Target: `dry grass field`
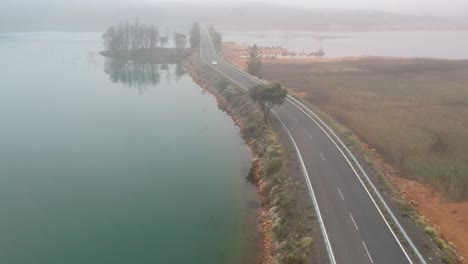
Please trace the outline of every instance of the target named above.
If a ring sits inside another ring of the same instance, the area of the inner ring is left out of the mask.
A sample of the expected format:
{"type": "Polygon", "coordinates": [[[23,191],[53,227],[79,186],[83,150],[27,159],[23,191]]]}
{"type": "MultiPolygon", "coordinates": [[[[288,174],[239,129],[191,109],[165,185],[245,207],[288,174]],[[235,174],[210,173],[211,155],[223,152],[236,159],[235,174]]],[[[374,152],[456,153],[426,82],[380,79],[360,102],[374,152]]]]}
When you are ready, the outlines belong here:
{"type": "Polygon", "coordinates": [[[430,184],[445,195],[449,200],[461,200],[468,199],[468,61],[455,61],[420,59],[376,58],[369,57],[351,60],[333,61],[321,61],[302,63],[289,63],[270,61],[263,64],[263,75],[265,79],[278,81],[341,122],[384,157],[386,161],[395,166],[403,176],[430,184]]]}

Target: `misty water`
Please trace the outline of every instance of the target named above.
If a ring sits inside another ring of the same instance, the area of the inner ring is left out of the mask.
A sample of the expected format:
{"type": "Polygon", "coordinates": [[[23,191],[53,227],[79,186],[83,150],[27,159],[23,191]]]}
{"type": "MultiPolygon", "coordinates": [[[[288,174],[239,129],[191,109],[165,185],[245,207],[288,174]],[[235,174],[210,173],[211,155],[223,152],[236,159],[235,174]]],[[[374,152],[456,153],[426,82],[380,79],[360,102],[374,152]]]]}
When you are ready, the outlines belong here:
{"type": "Polygon", "coordinates": [[[323,47],[327,58],[364,56],[418,57],[446,59],[468,59],[468,31],[400,31],[348,32],[321,32],[299,31],[223,31],[223,36],[225,41],[232,41],[240,44],[251,45],[256,44],[264,46],[281,46],[297,53],[305,52],[306,53],[314,52],[323,47]]]}
{"type": "Polygon", "coordinates": [[[1,76],[0,97],[0,235],[0,263],[43,263],[52,264],[75,263],[99,264],[106,263],[245,263],[253,246],[257,201],[255,189],[244,180],[249,168],[251,156],[231,118],[218,109],[215,98],[198,87],[179,65],[145,64],[106,60],[97,53],[101,48],[100,33],[53,33],[47,32],[0,35],[1,76]]]}

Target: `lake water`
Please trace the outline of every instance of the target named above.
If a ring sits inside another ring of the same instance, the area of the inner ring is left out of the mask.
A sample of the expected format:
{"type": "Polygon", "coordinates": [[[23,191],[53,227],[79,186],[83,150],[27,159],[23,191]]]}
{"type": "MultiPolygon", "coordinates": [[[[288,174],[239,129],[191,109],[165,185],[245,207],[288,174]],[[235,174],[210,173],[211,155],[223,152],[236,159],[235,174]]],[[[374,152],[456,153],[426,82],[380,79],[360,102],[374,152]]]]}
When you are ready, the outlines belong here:
{"type": "Polygon", "coordinates": [[[266,46],[282,46],[297,53],[304,52],[308,53],[316,51],[322,47],[326,53],[325,57],[374,56],[417,57],[451,59],[468,59],[468,31],[397,31],[375,32],[304,32],[264,31],[260,32],[250,31],[223,31],[223,41],[232,41],[249,45],[256,44],[266,46]]]}
{"type": "Polygon", "coordinates": [[[1,79],[0,92],[0,263],[17,264],[28,264],[177,263],[247,263],[254,243],[257,199],[255,189],[246,182],[251,156],[231,118],[217,108],[215,97],[202,91],[178,65],[164,65],[129,63],[106,60],[96,53],[101,49],[100,33],[49,33],[0,34],[1,79]]]}

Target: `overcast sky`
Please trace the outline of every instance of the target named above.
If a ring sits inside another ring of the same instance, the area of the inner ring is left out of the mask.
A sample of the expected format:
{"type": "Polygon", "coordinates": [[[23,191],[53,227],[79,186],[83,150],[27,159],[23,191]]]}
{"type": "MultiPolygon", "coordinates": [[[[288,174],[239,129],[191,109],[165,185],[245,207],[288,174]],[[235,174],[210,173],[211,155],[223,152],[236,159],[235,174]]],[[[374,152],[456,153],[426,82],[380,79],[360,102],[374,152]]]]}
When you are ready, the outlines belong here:
{"type": "Polygon", "coordinates": [[[228,4],[249,3],[258,2],[273,3],[279,5],[300,7],[321,8],[334,8],[355,9],[376,10],[396,12],[408,14],[416,14],[441,15],[446,16],[451,15],[468,17],[468,0],[270,0],[266,1],[256,0],[177,0],[173,1],[165,0],[80,0],[5,0],[12,2],[95,2],[102,2],[113,3],[117,2],[136,3],[180,2],[194,3],[214,3],[217,5],[228,4]]]}
{"type": "Polygon", "coordinates": [[[372,9],[394,11],[409,13],[429,13],[436,14],[440,12],[458,14],[468,13],[468,0],[308,0],[271,0],[276,3],[281,4],[287,4],[301,6],[332,8],[361,9],[372,9]]]}

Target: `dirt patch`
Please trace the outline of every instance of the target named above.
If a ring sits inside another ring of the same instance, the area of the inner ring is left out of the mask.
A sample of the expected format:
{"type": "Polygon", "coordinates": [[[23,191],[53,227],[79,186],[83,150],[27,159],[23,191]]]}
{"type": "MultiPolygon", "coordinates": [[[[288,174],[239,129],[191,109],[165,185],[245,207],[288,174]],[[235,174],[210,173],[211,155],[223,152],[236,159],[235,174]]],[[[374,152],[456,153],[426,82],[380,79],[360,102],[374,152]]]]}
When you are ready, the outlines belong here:
{"type": "Polygon", "coordinates": [[[465,260],[468,259],[468,201],[455,203],[447,201],[430,187],[421,183],[398,177],[391,177],[392,182],[396,184],[405,197],[410,200],[412,204],[416,207],[418,211],[428,219],[433,226],[437,228],[443,238],[453,242],[455,248],[462,256],[465,260]]]}

